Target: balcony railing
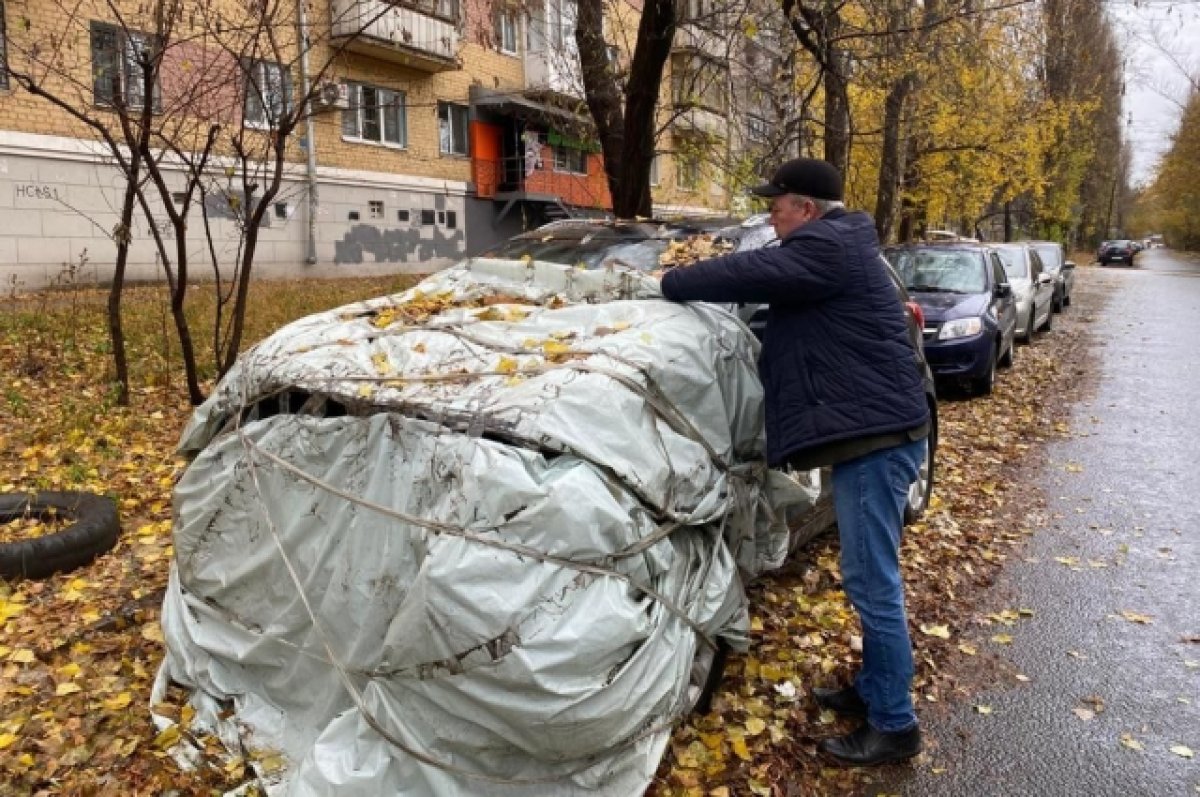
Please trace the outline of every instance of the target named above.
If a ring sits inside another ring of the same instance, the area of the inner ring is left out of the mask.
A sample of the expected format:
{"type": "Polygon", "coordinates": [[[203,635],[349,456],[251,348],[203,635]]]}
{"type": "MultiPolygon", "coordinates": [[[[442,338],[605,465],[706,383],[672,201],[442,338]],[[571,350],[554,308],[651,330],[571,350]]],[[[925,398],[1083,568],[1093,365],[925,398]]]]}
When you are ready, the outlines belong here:
{"type": "Polygon", "coordinates": [[[401,3],[381,0],[332,0],[332,36],[337,41],[345,40],[345,48],[350,51],[397,63],[427,72],[439,72],[458,68],[459,33],[455,21],[458,11],[457,0],[425,0],[401,3]]]}
{"type": "Polygon", "coordinates": [[[538,201],[557,201],[567,205],[600,209],[611,209],[611,199],[603,172],[592,174],[558,171],[544,161],[542,166],[529,171],[526,159],[520,155],[497,159],[473,158],[472,173],[477,195],[482,198],[505,199],[526,199],[538,201]]]}

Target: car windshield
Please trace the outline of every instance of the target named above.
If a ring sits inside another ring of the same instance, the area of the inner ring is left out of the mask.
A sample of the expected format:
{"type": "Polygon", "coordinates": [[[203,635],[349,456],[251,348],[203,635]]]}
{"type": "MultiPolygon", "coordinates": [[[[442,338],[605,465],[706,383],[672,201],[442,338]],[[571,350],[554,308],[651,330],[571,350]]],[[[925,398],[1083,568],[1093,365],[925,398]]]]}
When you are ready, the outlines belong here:
{"type": "Polygon", "coordinates": [[[540,237],[536,234],[512,239],[501,244],[486,253],[488,257],[519,260],[528,257],[532,259],[596,269],[618,264],[649,272],[659,268],[659,258],[667,246],[667,241],[660,239],[641,239],[600,234],[576,235],[556,237],[551,231],[540,237]]]}
{"type": "Polygon", "coordinates": [[[1061,248],[1058,245],[1052,244],[1034,246],[1040,256],[1047,272],[1053,274],[1057,274],[1061,269],[1063,264],[1061,248]]]}
{"type": "Polygon", "coordinates": [[[996,251],[1004,266],[1006,273],[1010,279],[1029,279],[1028,258],[1022,249],[1014,247],[997,247],[996,251]]]}
{"type": "Polygon", "coordinates": [[[962,293],[981,293],[987,289],[987,281],[983,259],[977,251],[949,249],[945,250],[925,249],[910,250],[900,249],[888,251],[888,258],[899,274],[905,287],[911,291],[962,293]]]}

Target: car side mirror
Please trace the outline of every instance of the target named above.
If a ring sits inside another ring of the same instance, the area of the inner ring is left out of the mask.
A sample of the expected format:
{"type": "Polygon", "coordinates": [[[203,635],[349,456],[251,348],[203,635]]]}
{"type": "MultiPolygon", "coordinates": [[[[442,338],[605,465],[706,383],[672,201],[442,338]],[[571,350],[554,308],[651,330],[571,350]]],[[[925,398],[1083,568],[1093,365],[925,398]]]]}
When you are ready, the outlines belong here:
{"type": "Polygon", "coordinates": [[[1052,283],[1054,280],[1053,276],[1044,272],[1039,274],[1037,282],[1041,285],[1046,285],[1052,283]]]}
{"type": "Polygon", "coordinates": [[[1011,283],[998,283],[994,289],[994,295],[998,298],[1010,298],[1013,294],[1011,283]]]}
{"type": "Polygon", "coordinates": [[[1072,270],[1076,268],[1076,262],[1068,260],[1063,265],[1063,270],[1072,270]]]}

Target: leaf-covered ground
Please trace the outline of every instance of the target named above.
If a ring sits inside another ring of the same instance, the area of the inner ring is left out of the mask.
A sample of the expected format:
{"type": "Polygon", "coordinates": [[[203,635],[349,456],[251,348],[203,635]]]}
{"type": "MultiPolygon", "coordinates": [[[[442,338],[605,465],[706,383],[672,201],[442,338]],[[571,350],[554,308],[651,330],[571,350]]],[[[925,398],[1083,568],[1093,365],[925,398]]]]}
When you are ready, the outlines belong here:
{"type": "MultiPolygon", "coordinates": [[[[134,383],[133,407],[113,406],[102,294],[81,289],[0,300],[0,491],[84,489],[119,496],[123,530],[117,548],[85,568],[41,581],[0,582],[0,782],[7,794],[209,795],[243,781],[241,764],[182,773],[163,751],[175,739],[158,737],[147,712],[150,684],[163,653],[157,613],[170,555],[170,490],[180,466],[173,454],[179,431],[190,412],[179,382],[179,352],[168,343],[171,321],[164,291],[144,287],[130,292],[125,315],[134,383]]],[[[918,663],[916,690],[925,711],[965,694],[962,675],[987,660],[985,648],[1009,643],[1005,630],[1028,614],[1021,607],[982,617],[971,611],[974,598],[1020,542],[1045,521],[1024,491],[1019,512],[1013,511],[1014,474],[1032,447],[1068,430],[1046,410],[1078,382],[1084,348],[1081,336],[1053,333],[1018,351],[1016,368],[1002,373],[993,397],[942,402],[937,495],[925,520],[908,530],[904,546],[904,567],[918,663]]],[[[840,683],[853,671],[858,628],[839,588],[836,543],[826,538],[805,551],[784,571],[751,588],[754,641],[750,654],[732,658],[712,712],[677,729],[652,795],[856,794],[867,781],[864,772],[825,767],[815,753],[816,739],[850,727],[816,710],[806,692],[811,685],[840,683]]],[[[395,290],[403,283],[393,280],[267,283],[252,292],[248,339],[252,341],[304,313],[395,290]]],[[[196,340],[210,339],[204,295],[195,309],[196,340]]],[[[38,533],[25,524],[6,533],[6,539],[38,533]]]]}

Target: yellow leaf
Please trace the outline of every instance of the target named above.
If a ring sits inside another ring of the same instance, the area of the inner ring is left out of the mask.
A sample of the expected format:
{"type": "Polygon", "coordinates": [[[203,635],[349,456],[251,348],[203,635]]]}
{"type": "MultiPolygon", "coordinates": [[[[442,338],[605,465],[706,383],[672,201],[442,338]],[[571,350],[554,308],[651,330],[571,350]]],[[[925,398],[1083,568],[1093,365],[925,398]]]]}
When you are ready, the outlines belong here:
{"type": "Polygon", "coordinates": [[[362,384],[358,390],[358,396],[361,398],[371,398],[374,393],[374,387],[370,384],[362,384]]]}
{"type": "Polygon", "coordinates": [[[55,691],[55,696],[64,696],[82,691],[80,686],[72,682],[63,682],[58,685],[55,691]]]}
{"type": "Polygon", "coordinates": [[[766,729],[767,725],[765,721],[756,717],[751,717],[745,724],[746,733],[751,736],[756,736],[760,734],[766,729]]]}
{"type": "Polygon", "coordinates": [[[495,370],[502,374],[511,374],[518,370],[519,365],[517,360],[505,356],[501,356],[495,370]]]}
{"type": "Polygon", "coordinates": [[[1122,617],[1132,623],[1147,625],[1153,623],[1153,619],[1151,616],[1127,610],[1121,612],[1122,617]]]}
{"type": "Polygon", "coordinates": [[[150,622],[143,625],[141,629],[141,637],[149,641],[163,643],[164,639],[161,627],[157,622],[150,622]]]}
{"type": "Polygon", "coordinates": [[[989,705],[977,705],[973,708],[976,712],[982,715],[989,715],[993,713],[993,708],[989,705]]]}
{"type": "Polygon", "coordinates": [[[546,354],[551,355],[560,355],[570,352],[570,347],[560,342],[552,340],[549,340],[542,343],[541,347],[546,354]]]}
{"type": "Polygon", "coordinates": [[[738,737],[732,737],[730,740],[731,748],[735,755],[743,761],[750,761],[752,757],[744,738],[738,737]]]}
{"type": "Polygon", "coordinates": [[[937,625],[931,626],[923,624],[920,627],[921,632],[926,635],[942,639],[950,639],[950,632],[947,625],[937,625]]]}
{"type": "Polygon", "coordinates": [[[75,661],[61,667],[56,671],[61,674],[64,678],[72,679],[79,675],[81,671],[80,666],[75,661]]]}
{"type": "Polygon", "coordinates": [[[1193,750],[1186,746],[1181,744],[1179,745],[1175,745],[1170,748],[1170,752],[1182,758],[1189,759],[1195,758],[1193,750]]]}
{"type": "Polygon", "coordinates": [[[378,352],[372,356],[372,362],[376,372],[380,375],[387,375],[391,372],[392,368],[387,352],[378,352]]]}
{"type": "Polygon", "coordinates": [[[171,725],[159,733],[155,738],[153,743],[156,748],[164,750],[174,746],[180,741],[181,735],[179,728],[175,725],[171,725]]]}
{"type": "Polygon", "coordinates": [[[1008,634],[997,634],[991,637],[992,641],[999,644],[1011,644],[1013,640],[1012,636],[1008,634]]]}
{"type": "Polygon", "coordinates": [[[0,733],[0,750],[5,749],[12,745],[19,737],[12,733],[0,733]]]}
{"type": "Polygon", "coordinates": [[[612,328],[617,331],[621,331],[627,329],[631,326],[630,322],[626,321],[618,321],[613,324],[612,328]]]}
{"type": "Polygon", "coordinates": [[[23,664],[27,664],[31,663],[35,660],[35,656],[32,650],[28,649],[18,649],[9,656],[10,661],[23,664]]]}
{"type": "Polygon", "coordinates": [[[102,705],[107,709],[113,711],[119,711],[129,706],[133,696],[128,692],[123,692],[112,697],[102,701],[102,705]]]}
{"type": "Polygon", "coordinates": [[[972,656],[976,655],[977,650],[974,646],[964,643],[958,644],[958,650],[964,654],[972,656]]]}

